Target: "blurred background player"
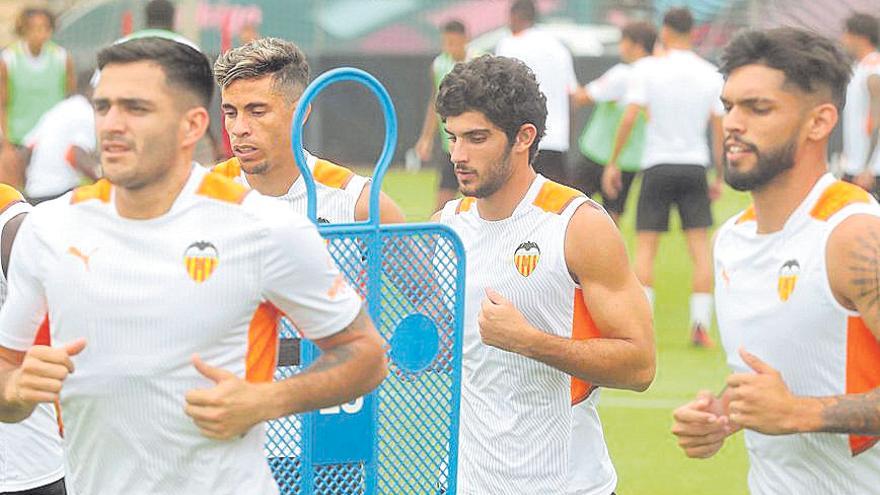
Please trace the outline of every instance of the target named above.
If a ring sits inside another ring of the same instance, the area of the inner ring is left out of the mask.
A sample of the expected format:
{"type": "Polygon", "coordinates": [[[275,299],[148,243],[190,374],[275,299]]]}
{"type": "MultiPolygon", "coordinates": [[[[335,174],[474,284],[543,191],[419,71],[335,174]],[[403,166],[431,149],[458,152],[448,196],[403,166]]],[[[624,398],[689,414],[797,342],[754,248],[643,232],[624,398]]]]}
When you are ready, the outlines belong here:
{"type": "MultiPolygon", "coordinates": [[[[264,194],[284,201],[295,211],[305,215],[307,206],[306,188],[296,164],[291,142],[292,119],[298,100],[309,83],[310,69],[304,53],[294,44],[277,38],[262,38],[226,52],[214,63],[214,77],[220,87],[224,122],[235,157],[214,167],[214,171],[240,182],[264,194]]],[[[315,179],[317,188],[317,214],[319,223],[343,223],[367,220],[369,213],[370,180],[334,163],[315,157],[304,150],[308,165],[315,179]]],[[[405,221],[400,209],[386,194],[380,193],[380,216],[381,223],[396,223],[405,221]]]]}
{"type": "Polygon", "coordinates": [[[515,0],[511,6],[509,14],[510,35],[501,39],[496,47],[496,55],[516,58],[524,62],[533,72],[547,101],[547,124],[546,134],[540,141],[538,154],[532,165],[535,171],[553,181],[563,184],[569,184],[566,159],[569,148],[570,118],[570,94],[578,86],[571,54],[565,46],[551,35],[542,31],[534,26],[538,18],[536,7],[531,0],[515,0]]]}
{"type": "Polygon", "coordinates": [[[91,78],[91,72],[82,72],[83,77],[78,83],[78,93],[57,104],[42,116],[40,120],[24,139],[26,150],[24,156],[27,162],[25,192],[29,202],[34,205],[56,198],[83,184],[84,181],[93,182],[100,176],[100,166],[96,148],[94,109],[89,99],[92,89],[87,78],[91,78]]]}
{"type": "Polygon", "coordinates": [[[613,199],[605,197],[601,186],[601,180],[605,165],[610,157],[615,137],[619,127],[625,106],[621,102],[627,90],[630,72],[635,64],[652,54],[657,35],[655,27],[646,22],[632,22],[622,29],[619,47],[621,62],[613,66],[599,78],[577,89],[572,97],[577,105],[595,105],[589,122],[585,127],[579,141],[582,158],[572,178],[573,185],[589,196],[599,193],[602,197],[603,206],[617,224],[624,210],[631,184],[640,168],[644,141],[645,114],[639,112],[631,134],[620,154],[617,163],[621,170],[621,189],[613,199]]]}
{"type": "Polygon", "coordinates": [[[716,453],[730,434],[743,427],[750,464],[748,483],[752,495],[786,494],[799,495],[875,493],[880,485],[880,380],[880,284],[876,278],[880,265],[880,207],[866,191],[833,178],[826,162],[828,142],[841,111],[851,70],[848,58],[836,43],[807,30],[780,28],[742,33],[725,48],[721,69],[726,79],[723,92],[727,183],[738,190],[750,191],[754,204],[719,228],[714,247],[718,325],[731,373],[721,397],[705,392],[675,412],[674,432],[687,456],[708,457],[716,453]]]}
{"type": "Polygon", "coordinates": [[[650,58],[633,70],[625,99],[627,105],[609,162],[603,174],[603,188],[608,197],[616,197],[622,190],[621,172],[618,164],[624,145],[630,137],[640,112],[646,112],[648,116],[642,160],[643,175],[637,211],[635,269],[653,305],[654,264],[661,234],[667,231],[671,206],[677,206],[693,266],[692,291],[690,298],[691,341],[695,346],[706,347],[713,345],[708,333],[712,318],[712,279],[708,229],[713,224],[710,200],[720,196],[722,184],[722,142],[720,117],[723,112],[719,98],[722,81],[715,66],[696,55],[692,50],[693,17],[686,8],[674,8],[665,13],[660,36],[664,49],[664,55],[650,58]],[[715,159],[716,177],[710,186],[707,181],[706,168],[715,159]],[[710,124],[713,140],[711,157],[707,141],[707,128],[710,124]]]}
{"type": "Polygon", "coordinates": [[[880,153],[877,153],[877,143],[880,136],[880,53],[876,50],[880,39],[880,21],[874,16],[864,13],[857,13],[848,18],[845,23],[845,31],[840,40],[855,61],[854,72],[847,89],[846,104],[843,111],[842,120],[844,147],[844,180],[851,182],[868,191],[876,198],[880,198],[880,182],[877,178],[880,173],[880,153]]]}
{"type": "MultiPolygon", "coordinates": [[[[15,23],[15,33],[19,39],[0,53],[0,125],[2,133],[2,146],[5,151],[23,152],[25,136],[36,124],[44,113],[76,90],[76,77],[71,58],[65,49],[51,41],[55,26],[55,15],[46,8],[29,7],[22,10],[15,23]]],[[[0,166],[6,181],[20,188],[24,182],[24,169],[26,162],[18,155],[6,152],[0,166]]]]}
{"type": "Polygon", "coordinates": [[[579,192],[538,175],[532,167],[544,129],[548,111],[534,74],[519,60],[485,55],[455,67],[441,84],[436,106],[450,136],[451,156],[464,198],[449,202],[434,218],[456,231],[466,247],[467,262],[458,483],[460,493],[568,493],[610,495],[618,480],[607,451],[597,410],[599,386],[645,391],[653,379],[655,367],[653,332],[648,304],[637,278],[632,272],[619,231],[602,209],[579,192]]]}
{"type": "MultiPolygon", "coordinates": [[[[56,411],[51,404],[40,404],[29,418],[21,423],[13,424],[0,423],[0,493],[11,495],[65,495],[63,448],[56,411]]],[[[31,208],[18,191],[8,185],[0,183],[0,309],[4,304],[7,294],[7,272],[11,253],[18,230],[31,208]]],[[[49,340],[48,326],[43,325],[38,333],[36,343],[45,345],[49,340]]]]}
{"type": "Polygon", "coordinates": [[[226,494],[279,492],[263,454],[265,420],[344,403],[365,394],[381,381],[387,370],[383,341],[364,312],[361,300],[336,269],[314,225],[282,205],[192,163],[193,149],[208,127],[208,106],[215,86],[207,57],[186,45],[161,38],[142,38],[111,46],[99,52],[100,81],[94,92],[96,123],[104,180],[34,209],[18,233],[16,250],[28,256],[13,256],[10,265],[10,295],[0,314],[0,420],[14,422],[27,418],[37,404],[61,399],[66,425],[67,477],[77,493],[226,494]],[[322,350],[321,356],[304,372],[282,381],[272,381],[277,352],[276,320],[281,311],[296,321],[298,330],[322,350]],[[35,330],[48,311],[54,347],[30,346],[35,330]]]}
{"type": "Polygon", "coordinates": [[[477,53],[468,48],[468,37],[465,26],[460,20],[452,20],[445,23],[441,29],[442,51],[432,62],[431,67],[432,93],[426,109],[424,121],[420,136],[415,146],[415,150],[419,158],[423,162],[429,161],[433,153],[434,145],[438,130],[443,153],[440,169],[440,180],[437,192],[437,205],[435,210],[440,208],[458,195],[458,185],[452,165],[449,159],[449,139],[443,128],[439,126],[435,106],[437,91],[442,80],[452,69],[458,63],[473,59],[477,53]]]}

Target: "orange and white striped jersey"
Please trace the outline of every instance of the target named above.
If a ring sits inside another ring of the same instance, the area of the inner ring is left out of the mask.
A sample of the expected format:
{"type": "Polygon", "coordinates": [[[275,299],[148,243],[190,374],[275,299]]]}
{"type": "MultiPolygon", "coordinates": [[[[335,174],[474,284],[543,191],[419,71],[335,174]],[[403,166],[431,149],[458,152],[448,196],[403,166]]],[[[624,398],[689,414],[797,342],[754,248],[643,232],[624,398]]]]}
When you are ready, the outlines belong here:
{"type": "Polygon", "coordinates": [[[269,381],[276,366],[277,345],[276,322],[280,310],[290,316],[306,339],[327,337],[345,328],[361,310],[361,300],[340,275],[313,223],[276,201],[250,192],[245,187],[194,165],[187,182],[166,215],[144,221],[121,218],[116,211],[113,186],[105,180],[37,206],[20,229],[10,270],[10,296],[0,315],[0,346],[25,350],[33,339],[34,330],[48,309],[52,340],[57,346],[85,337],[87,348],[73,359],[78,369],[65,381],[61,401],[66,429],[67,475],[77,493],[200,494],[279,493],[263,454],[265,431],[261,424],[239,439],[221,442],[205,438],[183,410],[187,391],[214,386],[194,369],[190,358],[197,352],[207,363],[252,381],[269,381]]]}
{"type": "MultiPolygon", "coordinates": [[[[829,173],[821,178],[778,232],[758,235],[753,208],[749,209],[726,222],[717,233],[714,250],[715,290],[718,324],[728,363],[733,372],[752,372],[737,354],[741,347],[754,354],[779,371],[790,390],[799,396],[830,396],[866,392],[880,386],[880,346],[858,314],[843,307],[833,296],[826,269],[826,243],[833,229],[844,220],[856,214],[880,215],[880,208],[869,194],[855,186],[835,180],[829,173]]],[[[827,433],[819,433],[770,436],[747,430],[745,436],[750,459],[749,484],[752,495],[787,493],[800,495],[859,494],[876,493],[880,482],[880,447],[873,446],[879,438],[827,433]]]]}
{"type": "Polygon", "coordinates": [[[441,212],[441,222],[455,230],[464,244],[467,260],[458,487],[460,494],[504,493],[606,495],[614,490],[617,478],[605,444],[596,408],[599,394],[593,387],[539,361],[482,344],[477,319],[487,286],[512,301],[532,325],[551,334],[568,338],[586,338],[598,335],[579,288],[570,275],[565,259],[565,232],[575,211],[585,203],[594,204],[581,193],[538,176],[510,217],[496,222],[481,219],[474,197],[450,201],[441,212]]]}
{"type": "MultiPolygon", "coordinates": [[[[355,206],[366,185],[370,182],[369,178],[361,176],[346,168],[325,160],[317,158],[304,150],[307,164],[315,179],[317,196],[316,210],[318,223],[350,223],[355,221],[355,206]]],[[[295,211],[303,215],[307,214],[307,194],[304,180],[299,176],[286,194],[274,198],[286,203],[295,211]]],[[[237,157],[215,165],[213,171],[233,179],[242,184],[249,186],[246,175],[242,170],[237,157]]]]}
{"type": "MultiPolygon", "coordinates": [[[[19,423],[13,424],[0,423],[0,493],[24,491],[40,487],[54,482],[63,477],[63,449],[56,416],[54,408],[49,404],[40,404],[29,418],[19,423]]],[[[0,232],[2,232],[10,219],[30,211],[31,207],[17,190],[5,184],[0,184],[0,232]]],[[[7,286],[5,274],[0,269],[0,309],[3,305],[7,294],[7,286]]],[[[38,336],[48,340],[48,327],[43,327],[44,335],[38,336]]],[[[8,254],[3,252],[0,244],[0,256],[8,254]]]]}
{"type": "Polygon", "coordinates": [[[871,105],[868,84],[868,77],[873,76],[880,76],[880,52],[875,51],[867,55],[854,66],[853,75],[847,87],[846,102],[842,117],[844,166],[844,172],[853,175],[858,175],[866,166],[873,171],[875,176],[880,174],[880,150],[876,149],[873,155],[869,158],[868,153],[870,146],[871,134],[870,109],[871,105]]]}

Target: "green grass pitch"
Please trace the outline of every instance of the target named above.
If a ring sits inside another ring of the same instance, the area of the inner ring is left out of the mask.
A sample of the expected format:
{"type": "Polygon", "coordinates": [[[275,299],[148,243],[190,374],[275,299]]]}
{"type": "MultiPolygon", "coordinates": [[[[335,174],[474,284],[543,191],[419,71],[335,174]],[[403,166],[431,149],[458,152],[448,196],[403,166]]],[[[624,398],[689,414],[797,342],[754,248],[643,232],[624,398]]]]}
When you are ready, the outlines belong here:
{"type": "MultiPolygon", "coordinates": [[[[685,241],[679,230],[677,216],[673,213],[671,233],[662,240],[656,266],[655,285],[656,300],[655,331],[658,347],[658,366],[656,379],[650,389],[642,394],[613,390],[603,390],[600,410],[610,451],[620,479],[617,493],[625,495],[677,495],[685,493],[703,493],[717,495],[736,495],[747,493],[746,475],[747,461],[741,433],[729,439],[723,449],[711,460],[692,460],[685,457],[670,432],[672,409],[690,400],[699,389],[720,390],[727,372],[723,353],[719,347],[709,350],[692,349],[688,341],[688,326],[690,266],[685,241]]],[[[432,213],[437,176],[430,170],[412,174],[392,169],[385,178],[383,190],[398,202],[405,212],[409,221],[427,221],[432,213]]],[[[713,205],[716,226],[749,203],[747,195],[726,188],[723,197],[713,205]]],[[[633,244],[635,199],[632,195],[620,227],[631,250],[633,244]]],[[[713,328],[713,337],[717,341],[717,333],[713,328]]]]}

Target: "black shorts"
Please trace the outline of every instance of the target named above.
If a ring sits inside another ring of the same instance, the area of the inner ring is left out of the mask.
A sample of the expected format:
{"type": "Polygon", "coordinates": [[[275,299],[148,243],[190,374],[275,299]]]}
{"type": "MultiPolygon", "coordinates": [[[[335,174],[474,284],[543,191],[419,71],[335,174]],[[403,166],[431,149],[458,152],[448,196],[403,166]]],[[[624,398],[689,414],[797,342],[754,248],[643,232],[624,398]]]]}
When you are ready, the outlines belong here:
{"type": "Polygon", "coordinates": [[[443,152],[437,166],[440,168],[440,179],[439,188],[442,189],[458,191],[459,187],[458,181],[454,171],[454,166],[451,161],[450,154],[443,152]]]}
{"type": "Polygon", "coordinates": [[[642,181],[637,210],[636,231],[647,231],[664,232],[668,231],[669,212],[673,204],[677,205],[683,230],[707,228],[713,224],[706,176],[707,168],[701,165],[683,164],[660,164],[642,171],[642,181]]]}
{"type": "MultiPolygon", "coordinates": [[[[875,176],[873,185],[872,189],[868,192],[876,199],[880,202],[880,176],[875,176]]],[[[841,178],[845,181],[850,183],[854,183],[855,176],[848,174],[843,174],[845,175],[841,178]]]]}
{"type": "Polygon", "coordinates": [[[66,495],[67,491],[63,477],[62,479],[44,486],[23,491],[7,492],[0,493],[0,495],[66,495]]]}
{"type": "Polygon", "coordinates": [[[546,150],[540,150],[534,160],[532,165],[535,171],[552,181],[566,185],[569,183],[566,171],[565,162],[565,153],[560,151],[546,150]]]}
{"type": "Polygon", "coordinates": [[[586,157],[582,158],[573,174],[572,181],[572,185],[590,197],[599,194],[601,198],[604,208],[609,212],[621,215],[623,214],[630,189],[636,175],[636,172],[630,172],[622,171],[622,189],[616,199],[606,199],[601,189],[601,180],[605,167],[586,157]]]}

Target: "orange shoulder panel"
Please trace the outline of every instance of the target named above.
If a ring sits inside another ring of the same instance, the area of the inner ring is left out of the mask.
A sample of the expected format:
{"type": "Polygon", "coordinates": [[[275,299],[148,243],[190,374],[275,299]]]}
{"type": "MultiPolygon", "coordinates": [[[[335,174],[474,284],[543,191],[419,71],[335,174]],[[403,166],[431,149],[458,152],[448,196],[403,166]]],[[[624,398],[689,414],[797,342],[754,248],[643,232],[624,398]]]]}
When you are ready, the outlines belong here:
{"type": "Polygon", "coordinates": [[[739,219],[738,217],[734,224],[739,224],[744,223],[748,221],[752,221],[756,220],[756,216],[755,212],[754,205],[750,205],[744,212],[740,214],[739,219]]]}
{"type": "Polygon", "coordinates": [[[102,179],[93,184],[79,187],[74,189],[71,200],[71,204],[76,204],[90,200],[98,200],[104,203],[108,203],[110,200],[112,185],[107,179],[102,179]]]}
{"type": "Polygon", "coordinates": [[[228,178],[233,179],[239,177],[241,172],[241,168],[239,160],[235,157],[217,164],[212,168],[212,172],[218,173],[228,178]]]}
{"type": "Polygon", "coordinates": [[[810,212],[811,216],[822,221],[826,221],[840,210],[849,205],[857,203],[870,203],[870,198],[869,193],[855,185],[841,181],[836,181],[825,189],[819,199],[810,212]]]}
{"type": "Polygon", "coordinates": [[[561,214],[570,203],[576,198],[584,195],[579,191],[574,189],[551,181],[549,181],[544,184],[533,202],[534,205],[550,213],[561,214]]]}
{"type": "Polygon", "coordinates": [[[329,187],[340,189],[344,189],[355,174],[349,169],[325,160],[318,160],[314,168],[313,173],[315,181],[329,187]]]}
{"type": "Polygon", "coordinates": [[[0,183],[0,214],[13,204],[25,201],[21,193],[13,187],[3,183],[0,183]]]}
{"type": "Polygon", "coordinates": [[[196,192],[196,194],[219,200],[240,205],[250,190],[246,187],[228,178],[216,173],[208,173],[203,179],[196,192]]]}
{"type": "Polygon", "coordinates": [[[460,199],[455,212],[457,214],[469,211],[472,206],[477,199],[473,197],[464,197],[460,199]]]}

